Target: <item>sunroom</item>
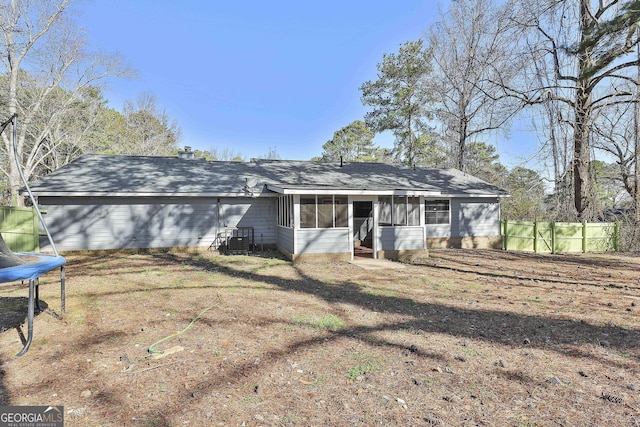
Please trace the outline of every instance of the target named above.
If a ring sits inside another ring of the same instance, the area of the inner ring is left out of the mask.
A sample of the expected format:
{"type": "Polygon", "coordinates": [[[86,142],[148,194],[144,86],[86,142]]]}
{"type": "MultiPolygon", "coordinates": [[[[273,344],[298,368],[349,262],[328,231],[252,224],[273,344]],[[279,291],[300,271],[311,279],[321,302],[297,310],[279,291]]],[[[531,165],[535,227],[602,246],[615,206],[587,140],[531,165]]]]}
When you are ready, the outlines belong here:
{"type": "Polygon", "coordinates": [[[425,199],[439,196],[440,192],[395,190],[373,192],[369,191],[345,191],[335,190],[311,191],[309,189],[275,188],[268,186],[271,191],[281,192],[277,204],[277,248],[295,262],[311,259],[351,260],[355,257],[387,258],[396,259],[405,255],[414,256],[424,254],[427,248],[425,229],[425,199]]]}

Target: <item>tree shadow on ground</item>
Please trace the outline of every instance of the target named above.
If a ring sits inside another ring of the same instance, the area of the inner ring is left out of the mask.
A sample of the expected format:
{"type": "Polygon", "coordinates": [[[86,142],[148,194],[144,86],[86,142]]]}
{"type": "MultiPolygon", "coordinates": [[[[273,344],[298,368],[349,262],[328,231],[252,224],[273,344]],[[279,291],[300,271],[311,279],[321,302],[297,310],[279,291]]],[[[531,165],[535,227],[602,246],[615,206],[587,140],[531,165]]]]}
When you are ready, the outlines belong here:
{"type": "MultiPolygon", "coordinates": [[[[303,267],[294,266],[300,278],[288,279],[241,269],[241,264],[219,263],[201,258],[186,259],[169,253],[155,255],[165,262],[170,261],[224,274],[232,278],[237,278],[269,284],[280,290],[305,294],[315,298],[319,298],[332,305],[349,304],[380,313],[400,314],[410,319],[368,326],[358,325],[327,332],[324,336],[296,341],[287,346],[263,353],[260,358],[267,364],[274,364],[295,353],[314,346],[324,346],[345,338],[397,350],[401,354],[436,360],[440,363],[448,364],[447,349],[432,348],[427,343],[410,346],[379,337],[378,332],[408,331],[417,335],[442,334],[460,338],[461,343],[467,339],[480,340],[514,349],[527,347],[542,349],[575,359],[583,358],[617,366],[623,369],[633,369],[636,364],[614,361],[598,356],[598,351],[588,351],[599,345],[599,338],[605,337],[610,350],[623,353],[632,353],[632,358],[638,360],[637,349],[640,338],[640,331],[633,329],[624,329],[611,325],[596,325],[568,319],[556,319],[538,315],[519,314],[492,310],[452,307],[438,303],[420,302],[412,299],[366,293],[360,285],[346,278],[336,283],[327,283],[306,275],[303,267]]],[[[193,400],[206,395],[222,385],[243,382],[262,368],[249,361],[234,366],[223,373],[201,380],[185,398],[193,400]]],[[[513,378],[546,389],[547,383],[528,377],[513,378]]]]}
{"type": "MultiPolygon", "coordinates": [[[[636,360],[640,334],[637,330],[619,328],[613,325],[597,325],[573,320],[476,308],[460,308],[438,303],[418,301],[410,298],[367,293],[360,284],[347,277],[331,283],[316,279],[305,273],[304,266],[293,266],[298,277],[284,278],[269,274],[269,268],[243,270],[243,262],[218,262],[199,256],[165,252],[151,254],[152,264],[167,266],[187,266],[196,270],[213,272],[227,276],[230,283],[238,279],[269,285],[276,289],[318,298],[335,307],[337,313],[346,303],[374,312],[402,315],[404,320],[381,323],[370,326],[356,325],[328,331],[320,336],[305,338],[260,354],[261,362],[258,366],[251,359],[211,373],[189,388],[177,391],[178,395],[170,402],[163,402],[162,410],[150,406],[139,418],[167,422],[167,414],[178,413],[186,401],[193,407],[213,391],[220,391],[231,384],[244,383],[263,368],[285,359],[290,355],[314,346],[323,346],[342,339],[354,339],[371,345],[392,348],[403,354],[437,360],[444,365],[448,362],[447,350],[430,347],[426,341],[416,346],[399,343],[380,337],[377,332],[408,331],[419,336],[435,333],[466,339],[480,340],[510,348],[532,347],[554,352],[573,358],[595,358],[599,357],[580,348],[585,344],[598,345],[598,339],[604,336],[613,351],[631,352],[636,360]],[[526,337],[528,344],[523,344],[526,337]]],[[[118,337],[125,332],[112,331],[99,334],[87,329],[84,336],[78,338],[78,345],[89,351],[92,347],[118,337]]],[[[127,407],[116,390],[105,389],[95,396],[96,404],[105,408],[127,407]]],[[[170,289],[188,291],[192,288],[181,286],[155,286],[131,291],[165,292],[170,289]]],[[[204,317],[201,322],[218,329],[233,328],[233,320],[209,321],[204,317]]],[[[546,387],[541,381],[528,377],[514,379],[546,387]]],[[[262,325],[282,321],[277,319],[261,318],[255,320],[262,325]]],[[[84,260],[78,264],[78,275],[92,264],[84,260]]],[[[223,288],[227,285],[218,282],[197,288],[223,288]]],[[[602,362],[630,369],[622,362],[613,362],[603,357],[602,362]]],[[[116,289],[109,288],[106,293],[96,291],[99,296],[120,292],[116,289]]],[[[266,253],[265,264],[277,254],[266,253]]],[[[116,270],[108,274],[117,274],[116,270]]],[[[59,354],[49,356],[57,358],[59,354]]]]}
{"type": "MultiPolygon", "coordinates": [[[[524,280],[539,280],[554,284],[565,285],[584,285],[600,287],[626,288],[636,290],[640,289],[637,281],[633,283],[617,278],[614,273],[633,269],[633,265],[621,259],[598,259],[593,257],[585,258],[575,254],[565,255],[538,254],[525,252],[506,252],[502,251],[500,256],[514,262],[521,260],[528,262],[534,260],[543,265],[549,266],[535,271],[520,271],[518,277],[508,274],[503,274],[500,270],[490,269],[478,262],[478,257],[486,257],[490,259],[495,252],[488,250],[474,250],[473,255],[465,258],[458,256],[451,250],[438,250],[428,259],[423,261],[419,264],[427,267],[496,278],[502,278],[524,280]],[[571,265],[576,269],[574,277],[563,277],[555,273],[554,268],[548,268],[555,265],[571,265]],[[589,271],[586,267],[601,270],[609,273],[607,277],[589,277],[589,271]]],[[[637,256],[628,260],[639,260],[637,256]]]]}
{"type": "MultiPolygon", "coordinates": [[[[422,333],[441,333],[463,338],[476,339],[507,346],[520,347],[526,342],[528,346],[554,351],[572,357],[580,357],[581,354],[577,347],[585,344],[594,345],[602,344],[622,352],[636,351],[640,342],[640,331],[608,324],[596,325],[581,321],[527,314],[517,314],[513,312],[455,307],[436,303],[419,302],[409,298],[373,294],[364,292],[361,286],[346,278],[342,282],[329,284],[305,275],[302,268],[296,268],[300,279],[293,280],[245,271],[203,259],[188,259],[180,258],[171,253],[155,254],[164,261],[171,260],[177,263],[187,263],[195,266],[251,281],[261,281],[283,290],[297,292],[320,298],[330,304],[347,303],[378,312],[411,316],[414,320],[376,327],[375,330],[413,330],[422,333]]],[[[360,335],[373,332],[367,328],[366,332],[360,329],[343,331],[341,333],[360,335]]]]}

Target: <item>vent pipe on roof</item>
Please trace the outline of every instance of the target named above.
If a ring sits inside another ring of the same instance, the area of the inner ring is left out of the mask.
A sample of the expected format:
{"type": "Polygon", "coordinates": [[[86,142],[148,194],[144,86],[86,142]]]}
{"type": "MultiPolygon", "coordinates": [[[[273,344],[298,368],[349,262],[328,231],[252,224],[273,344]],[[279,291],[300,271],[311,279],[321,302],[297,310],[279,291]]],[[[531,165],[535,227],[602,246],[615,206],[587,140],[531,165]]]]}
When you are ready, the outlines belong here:
{"type": "Polygon", "coordinates": [[[194,159],[195,157],[195,153],[193,152],[192,151],[190,146],[185,146],[184,149],[184,151],[179,151],[178,153],[178,157],[182,159],[194,159]]]}

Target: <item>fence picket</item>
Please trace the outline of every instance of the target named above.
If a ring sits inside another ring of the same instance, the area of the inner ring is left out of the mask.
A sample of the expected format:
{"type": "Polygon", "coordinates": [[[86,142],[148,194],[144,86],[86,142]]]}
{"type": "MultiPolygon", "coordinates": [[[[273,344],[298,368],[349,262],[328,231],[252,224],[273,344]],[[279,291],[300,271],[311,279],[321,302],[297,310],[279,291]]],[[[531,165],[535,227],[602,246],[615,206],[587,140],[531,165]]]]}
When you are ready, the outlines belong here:
{"type": "Polygon", "coordinates": [[[503,220],[502,226],[503,248],[507,250],[514,250],[557,253],[562,252],[597,252],[618,251],[619,223],[593,223],[543,222],[513,221],[503,220]]]}
{"type": "Polygon", "coordinates": [[[15,252],[39,252],[39,227],[38,218],[34,207],[29,208],[10,206],[0,206],[0,231],[8,247],[15,252]]]}

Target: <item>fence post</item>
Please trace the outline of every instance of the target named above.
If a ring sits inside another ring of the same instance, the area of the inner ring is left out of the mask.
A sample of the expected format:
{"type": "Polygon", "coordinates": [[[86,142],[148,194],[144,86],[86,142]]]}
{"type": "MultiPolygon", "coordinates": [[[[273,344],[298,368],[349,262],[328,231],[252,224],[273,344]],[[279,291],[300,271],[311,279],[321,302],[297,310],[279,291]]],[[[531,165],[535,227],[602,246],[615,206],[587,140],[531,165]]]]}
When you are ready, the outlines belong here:
{"type": "Polygon", "coordinates": [[[582,223],[582,253],[586,253],[587,251],[587,223],[585,219],[582,223]]]}
{"type": "Polygon", "coordinates": [[[538,221],[534,221],[533,226],[533,238],[534,236],[533,245],[534,253],[538,253],[538,221]]]}
{"type": "Polygon", "coordinates": [[[507,240],[508,242],[508,236],[507,232],[508,228],[508,224],[507,219],[504,219],[502,223],[503,231],[503,250],[507,251],[508,249],[508,245],[507,240]]]}
{"type": "Polygon", "coordinates": [[[615,222],[614,231],[614,250],[617,252],[619,252],[619,222],[617,221],[615,222]]]}
{"type": "Polygon", "coordinates": [[[556,232],[555,221],[552,221],[551,224],[551,253],[554,254],[556,253],[556,232]]]}

